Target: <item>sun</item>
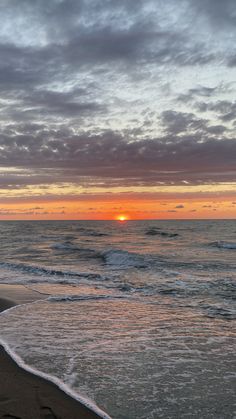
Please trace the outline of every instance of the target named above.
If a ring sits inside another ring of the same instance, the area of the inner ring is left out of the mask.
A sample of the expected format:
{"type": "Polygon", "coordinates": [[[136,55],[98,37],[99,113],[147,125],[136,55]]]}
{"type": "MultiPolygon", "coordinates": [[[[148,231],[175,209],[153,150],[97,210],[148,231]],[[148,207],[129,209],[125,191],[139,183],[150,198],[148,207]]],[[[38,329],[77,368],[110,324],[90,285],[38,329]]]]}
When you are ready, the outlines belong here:
{"type": "Polygon", "coordinates": [[[122,214],[120,216],[119,214],[116,218],[117,220],[122,222],[127,221],[127,216],[126,216],[122,214]]]}

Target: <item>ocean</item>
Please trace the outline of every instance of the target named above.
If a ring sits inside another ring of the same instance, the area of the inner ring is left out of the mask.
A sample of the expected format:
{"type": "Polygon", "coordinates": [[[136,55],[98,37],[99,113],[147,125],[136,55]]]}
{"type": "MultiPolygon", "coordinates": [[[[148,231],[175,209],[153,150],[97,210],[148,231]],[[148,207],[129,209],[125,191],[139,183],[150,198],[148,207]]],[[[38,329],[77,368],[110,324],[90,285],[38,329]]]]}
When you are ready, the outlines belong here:
{"type": "Polygon", "coordinates": [[[45,299],[15,307],[0,314],[0,340],[8,347],[12,354],[34,370],[58,380],[64,387],[93,406],[97,406],[105,413],[100,416],[116,419],[196,418],[233,419],[236,414],[236,330],[235,326],[236,310],[235,270],[236,266],[236,222],[232,220],[150,221],[17,221],[0,222],[1,245],[0,252],[0,284],[20,284],[39,293],[45,299]]]}

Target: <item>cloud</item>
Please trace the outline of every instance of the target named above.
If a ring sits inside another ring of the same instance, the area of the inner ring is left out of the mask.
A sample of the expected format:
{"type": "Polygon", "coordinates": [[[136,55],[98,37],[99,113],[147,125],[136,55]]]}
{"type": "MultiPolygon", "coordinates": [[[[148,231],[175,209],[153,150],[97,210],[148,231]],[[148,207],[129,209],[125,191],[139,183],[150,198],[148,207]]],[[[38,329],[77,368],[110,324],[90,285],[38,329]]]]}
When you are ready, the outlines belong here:
{"type": "Polygon", "coordinates": [[[25,188],[40,184],[42,188],[55,182],[63,189],[69,184],[107,188],[105,187],[206,184],[221,182],[231,182],[235,180],[235,138],[230,123],[234,123],[236,107],[233,98],[233,86],[226,88],[215,69],[217,64],[222,74],[232,75],[230,66],[234,65],[234,45],[229,34],[233,33],[235,20],[235,1],[226,0],[222,6],[222,0],[181,0],[177,6],[176,1],[132,0],[88,0],[34,0],[1,0],[0,5],[0,114],[1,118],[0,139],[0,164],[3,168],[14,167],[19,170],[0,175],[1,188],[7,190],[25,188]],[[220,31],[214,30],[217,22],[220,31]]]}
{"type": "Polygon", "coordinates": [[[29,179],[28,173],[9,173],[1,177],[1,185],[7,187],[12,184],[21,186],[38,183],[50,183],[54,178],[59,182],[81,182],[85,184],[92,179],[96,183],[102,185],[118,186],[120,182],[125,185],[154,185],[160,182],[164,184],[205,183],[235,180],[235,167],[236,141],[232,139],[220,139],[207,135],[203,129],[202,121],[195,120],[191,114],[189,118],[175,113],[168,113],[168,117],[165,116],[168,134],[160,138],[128,139],[120,132],[106,131],[96,135],[89,132],[77,135],[68,129],[50,131],[45,127],[27,126],[30,131],[26,134],[16,134],[13,128],[4,131],[1,137],[0,144],[1,149],[0,164],[6,166],[22,168],[31,170],[32,175],[29,179]]]}
{"type": "Polygon", "coordinates": [[[189,131],[195,132],[199,130],[206,129],[207,120],[197,118],[193,113],[187,113],[179,112],[171,110],[167,110],[169,111],[164,111],[161,116],[162,118],[162,122],[167,132],[175,135],[181,133],[189,131]]]}
{"type": "Polygon", "coordinates": [[[231,83],[227,84],[223,83],[220,83],[219,85],[212,87],[202,85],[198,85],[195,87],[188,89],[187,92],[179,94],[176,99],[178,102],[187,103],[194,103],[194,101],[200,100],[204,98],[205,99],[209,99],[218,95],[223,94],[229,92],[231,92],[233,88],[231,83]]]}
{"type": "Polygon", "coordinates": [[[232,53],[234,54],[229,55],[228,60],[228,66],[231,67],[235,67],[236,65],[236,53],[232,53]]]}
{"type": "Polygon", "coordinates": [[[219,101],[206,103],[204,102],[199,102],[197,105],[198,109],[202,112],[211,111],[215,112],[222,121],[226,123],[232,121],[236,119],[236,101],[220,100],[219,101]]]}
{"type": "Polygon", "coordinates": [[[223,2],[220,0],[199,0],[197,1],[191,0],[191,3],[194,8],[196,8],[197,12],[202,14],[206,16],[213,25],[217,25],[218,30],[222,28],[222,25],[235,29],[236,17],[236,6],[234,0],[226,0],[223,2]]]}

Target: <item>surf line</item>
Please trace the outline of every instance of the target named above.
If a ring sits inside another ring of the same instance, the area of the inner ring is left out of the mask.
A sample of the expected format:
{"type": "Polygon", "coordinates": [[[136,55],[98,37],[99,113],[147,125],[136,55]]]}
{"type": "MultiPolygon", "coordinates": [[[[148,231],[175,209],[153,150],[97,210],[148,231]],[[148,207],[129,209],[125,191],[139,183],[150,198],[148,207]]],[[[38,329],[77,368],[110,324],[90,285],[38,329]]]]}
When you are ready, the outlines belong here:
{"type": "MultiPolygon", "coordinates": [[[[68,386],[59,379],[53,376],[42,372],[30,366],[23,361],[23,359],[12,350],[7,342],[3,340],[0,335],[0,344],[6,352],[19,367],[28,372],[45,380],[54,384],[67,395],[79,402],[89,409],[95,413],[103,419],[113,419],[109,415],[97,406],[95,402],[85,397],[80,395],[74,391],[68,386]]],[[[40,299],[35,301],[22,304],[17,304],[0,312],[0,316],[4,315],[20,307],[28,305],[32,305],[41,302],[41,303],[47,301],[47,299],[40,299]]]]}

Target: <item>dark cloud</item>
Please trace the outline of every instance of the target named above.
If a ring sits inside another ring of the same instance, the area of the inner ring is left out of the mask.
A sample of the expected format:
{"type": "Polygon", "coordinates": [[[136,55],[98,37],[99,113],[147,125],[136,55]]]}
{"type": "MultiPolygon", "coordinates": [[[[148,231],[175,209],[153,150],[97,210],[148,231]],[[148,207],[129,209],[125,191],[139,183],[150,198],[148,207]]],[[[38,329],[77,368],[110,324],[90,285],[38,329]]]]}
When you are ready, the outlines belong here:
{"type": "MultiPolygon", "coordinates": [[[[160,182],[169,184],[215,182],[222,180],[229,181],[235,180],[235,171],[236,141],[232,139],[226,139],[222,140],[211,137],[203,137],[202,133],[195,136],[183,131],[180,137],[169,135],[162,138],[154,138],[138,140],[129,140],[117,132],[108,131],[97,135],[87,133],[83,135],[71,135],[70,131],[61,132],[56,130],[52,132],[36,131],[35,135],[5,135],[1,139],[0,144],[1,150],[0,163],[5,166],[28,168],[36,172],[29,180],[28,175],[11,174],[2,178],[2,185],[32,183],[49,183],[53,178],[60,182],[76,182],[85,184],[89,180],[98,178],[102,187],[101,179],[103,179],[104,187],[109,184],[117,187],[122,178],[122,184],[130,185],[135,184],[143,185],[145,184],[154,185],[160,182]],[[40,168],[45,168],[42,172],[40,168]]],[[[177,128],[177,133],[181,132],[177,128]]]]}
{"type": "Polygon", "coordinates": [[[224,122],[228,122],[236,119],[236,103],[235,101],[233,102],[225,100],[219,100],[221,101],[207,103],[203,102],[197,103],[197,107],[201,112],[212,111],[217,114],[220,119],[224,122]]]}
{"type": "Polygon", "coordinates": [[[179,95],[178,94],[177,101],[185,103],[193,102],[195,100],[200,97],[209,98],[213,96],[219,92],[221,89],[222,91],[222,86],[211,87],[203,86],[197,86],[197,87],[189,89],[186,93],[183,93],[179,95]]]}
{"type": "Polygon", "coordinates": [[[164,111],[162,114],[162,122],[164,126],[168,133],[177,135],[175,134],[190,132],[195,132],[199,130],[205,129],[208,121],[203,119],[198,118],[192,113],[186,113],[169,110],[168,111],[164,111]]]}
{"type": "Polygon", "coordinates": [[[24,98],[24,106],[33,109],[43,115],[50,113],[57,115],[62,115],[65,117],[77,117],[81,115],[90,113],[94,112],[99,113],[100,111],[105,112],[106,110],[105,106],[95,102],[89,102],[86,96],[88,96],[88,93],[82,89],[78,89],[71,92],[60,92],[45,90],[41,90],[38,92],[34,92],[29,96],[24,98]]]}
{"type": "Polygon", "coordinates": [[[61,72],[61,65],[62,63],[60,58],[58,49],[54,46],[36,47],[20,45],[16,45],[12,43],[3,43],[3,40],[0,44],[1,61],[0,66],[0,80],[1,92],[5,91],[7,93],[19,93],[23,90],[39,86],[46,83],[50,83],[53,79],[58,78],[61,72]]]}
{"type": "Polygon", "coordinates": [[[228,66],[231,67],[235,67],[236,65],[236,53],[233,54],[228,57],[228,66]]]}
{"type": "Polygon", "coordinates": [[[224,25],[228,28],[230,24],[230,29],[235,29],[236,19],[236,5],[234,0],[224,0],[222,3],[222,0],[200,0],[196,1],[194,0],[190,0],[193,7],[195,7],[198,12],[204,15],[208,18],[210,22],[217,26],[218,31],[224,25]]]}
{"type": "MultiPolygon", "coordinates": [[[[197,136],[198,134],[199,141],[204,136],[211,135],[221,137],[223,133],[227,132],[226,126],[221,124],[216,125],[212,125],[210,120],[197,117],[194,113],[186,113],[169,110],[165,111],[161,114],[161,121],[164,126],[167,133],[173,135],[191,133],[197,136]]],[[[221,117],[222,120],[227,121],[226,118],[221,117]]]]}

